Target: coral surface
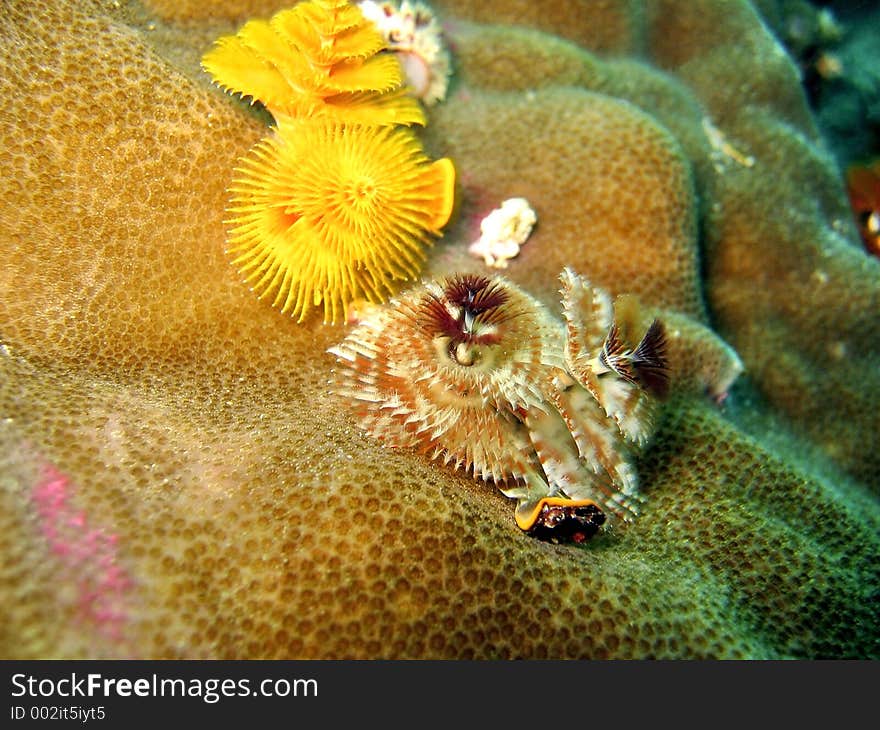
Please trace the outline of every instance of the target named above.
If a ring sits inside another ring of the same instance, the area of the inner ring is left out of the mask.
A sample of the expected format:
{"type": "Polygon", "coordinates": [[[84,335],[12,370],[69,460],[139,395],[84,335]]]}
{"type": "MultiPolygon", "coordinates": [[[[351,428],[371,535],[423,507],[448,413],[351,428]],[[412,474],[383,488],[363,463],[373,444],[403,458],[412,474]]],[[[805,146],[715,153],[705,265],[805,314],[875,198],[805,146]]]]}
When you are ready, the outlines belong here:
{"type": "Polygon", "coordinates": [[[213,88],[197,62],[213,41],[253,15],[267,16],[283,4],[257,0],[173,3],[162,0],[8,0],[0,10],[0,444],[0,594],[7,609],[0,636],[3,657],[880,657],[880,427],[880,260],[865,253],[848,208],[842,178],[813,124],[794,65],[748,3],[732,0],[447,1],[433,3],[451,46],[455,71],[446,100],[430,108],[424,138],[429,157],[450,156],[459,172],[461,206],[447,234],[429,253],[429,276],[485,269],[466,252],[486,214],[506,197],[527,197],[541,222],[505,275],[558,313],[557,274],[567,264],[614,294],[631,292],[667,323],[673,386],[653,440],[636,465],[646,502],[638,519],[578,545],[549,545],[519,532],[499,491],[407,451],[387,449],[359,432],[347,408],[328,393],[334,359],[325,352],[347,332],[313,316],[299,326],[252,297],[225,260],[223,210],[234,162],[255,144],[264,127],[255,110],[213,88]]]}

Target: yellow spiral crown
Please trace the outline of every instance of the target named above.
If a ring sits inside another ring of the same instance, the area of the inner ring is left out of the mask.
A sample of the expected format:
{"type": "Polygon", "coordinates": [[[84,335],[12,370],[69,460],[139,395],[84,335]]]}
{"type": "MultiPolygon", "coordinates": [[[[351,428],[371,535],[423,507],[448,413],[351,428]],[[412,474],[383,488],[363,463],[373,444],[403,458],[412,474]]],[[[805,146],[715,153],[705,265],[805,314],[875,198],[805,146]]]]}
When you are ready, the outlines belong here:
{"type": "Polygon", "coordinates": [[[329,0],[311,0],[279,12],[269,20],[250,20],[234,35],[220,38],[202,60],[202,66],[222,89],[261,101],[275,118],[297,118],[328,117],[336,121],[373,125],[414,124],[425,125],[424,113],[416,99],[405,93],[403,71],[392,53],[379,53],[387,47],[383,37],[355,5],[329,0]]]}
{"type": "Polygon", "coordinates": [[[448,221],[453,208],[455,171],[449,158],[430,162],[413,132],[397,125],[424,124],[424,114],[416,99],[404,92],[402,70],[377,29],[365,19],[359,8],[341,0],[311,0],[279,12],[269,20],[249,20],[236,35],[221,38],[203,58],[203,66],[225,90],[261,101],[275,118],[277,127],[239,162],[230,190],[228,252],[252,291],[301,322],[313,307],[322,307],[325,323],[347,318],[352,302],[361,299],[379,303],[393,294],[395,281],[415,278],[425,257],[424,248],[448,221]]]}

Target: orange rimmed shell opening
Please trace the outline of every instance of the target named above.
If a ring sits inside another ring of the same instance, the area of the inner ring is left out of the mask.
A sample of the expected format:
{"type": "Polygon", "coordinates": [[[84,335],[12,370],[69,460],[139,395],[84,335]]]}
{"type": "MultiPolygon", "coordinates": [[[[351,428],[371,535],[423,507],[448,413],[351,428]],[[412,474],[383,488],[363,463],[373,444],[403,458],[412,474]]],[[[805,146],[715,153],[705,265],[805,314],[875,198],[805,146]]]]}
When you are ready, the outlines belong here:
{"type": "Polygon", "coordinates": [[[575,508],[589,506],[600,508],[594,501],[585,499],[579,500],[575,500],[563,497],[545,497],[535,501],[525,502],[517,506],[515,513],[515,519],[518,526],[524,531],[528,531],[532,529],[545,506],[554,506],[575,508]]]}

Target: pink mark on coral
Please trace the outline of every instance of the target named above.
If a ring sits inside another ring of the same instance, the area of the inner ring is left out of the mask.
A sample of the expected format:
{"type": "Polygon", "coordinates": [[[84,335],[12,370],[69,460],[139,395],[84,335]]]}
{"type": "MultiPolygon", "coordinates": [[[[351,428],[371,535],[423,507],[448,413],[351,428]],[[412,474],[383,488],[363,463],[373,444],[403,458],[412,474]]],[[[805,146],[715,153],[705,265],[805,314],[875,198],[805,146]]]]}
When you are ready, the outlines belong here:
{"type": "Polygon", "coordinates": [[[74,507],[69,499],[72,489],[69,478],[50,464],[43,467],[41,477],[32,488],[31,497],[36,509],[42,534],[48,544],[49,550],[62,564],[76,588],[76,608],[80,619],[96,626],[106,638],[116,641],[122,640],[126,619],[126,596],[133,584],[129,576],[118,564],[118,537],[114,534],[108,534],[103,528],[91,526],[85,512],[74,507]]]}
{"type": "Polygon", "coordinates": [[[457,173],[459,183],[463,190],[463,196],[468,202],[468,211],[466,222],[467,235],[472,239],[480,238],[481,233],[480,228],[482,221],[498,204],[496,198],[490,190],[479,183],[477,178],[466,169],[460,169],[457,173]]]}
{"type": "Polygon", "coordinates": [[[441,23],[441,26],[443,34],[447,47],[451,53],[456,54],[459,49],[459,45],[453,37],[461,32],[461,24],[453,20],[448,20],[441,23]]]}

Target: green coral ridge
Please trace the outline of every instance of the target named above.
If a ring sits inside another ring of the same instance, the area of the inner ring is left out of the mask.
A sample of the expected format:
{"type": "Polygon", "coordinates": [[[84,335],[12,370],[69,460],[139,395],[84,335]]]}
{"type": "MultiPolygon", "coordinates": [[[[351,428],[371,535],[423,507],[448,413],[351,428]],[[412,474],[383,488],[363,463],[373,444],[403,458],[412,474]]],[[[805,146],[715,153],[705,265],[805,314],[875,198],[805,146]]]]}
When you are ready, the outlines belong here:
{"type": "Polygon", "coordinates": [[[0,116],[0,515],[0,595],[9,609],[0,636],[0,655],[11,658],[68,657],[872,657],[880,657],[880,489],[880,367],[880,261],[865,256],[850,216],[839,171],[813,125],[793,65],[748,3],[729,0],[539,3],[510,0],[434,3],[454,47],[456,75],[445,103],[432,107],[425,142],[430,154],[454,157],[462,185],[460,217],[430,254],[426,276],[483,268],[466,251],[482,216],[507,197],[527,197],[540,223],[505,275],[554,308],[558,273],[567,264],[614,293],[632,292],[668,323],[674,392],[637,467],[646,503],[638,520],[582,546],[545,544],[522,535],[510,518],[509,502],[493,487],[360,436],[344,406],[328,394],[329,348],[344,336],[343,327],[295,327],[242,290],[222,254],[224,192],[234,162],[254,144],[263,128],[240,104],[209,88],[197,60],[218,34],[231,32],[254,7],[267,15],[282,4],[217,1],[207,22],[203,5],[128,2],[12,1],[0,10],[1,91],[6,102],[0,116]]]}

